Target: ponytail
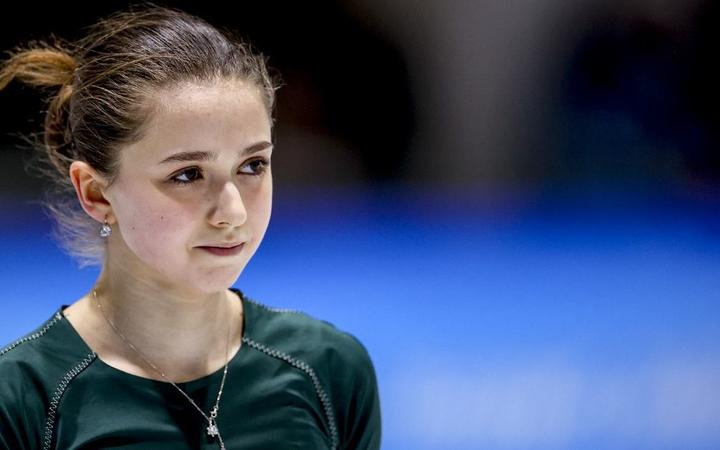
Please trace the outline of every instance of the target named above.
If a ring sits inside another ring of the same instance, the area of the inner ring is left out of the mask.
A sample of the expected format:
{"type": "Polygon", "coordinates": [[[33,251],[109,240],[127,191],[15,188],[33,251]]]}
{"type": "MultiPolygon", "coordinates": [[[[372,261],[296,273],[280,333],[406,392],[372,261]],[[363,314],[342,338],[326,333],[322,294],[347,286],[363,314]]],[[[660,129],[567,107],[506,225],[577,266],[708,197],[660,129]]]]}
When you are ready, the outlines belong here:
{"type": "Polygon", "coordinates": [[[40,44],[35,48],[30,48],[16,52],[5,62],[0,70],[0,90],[4,89],[7,85],[15,79],[31,86],[46,88],[59,88],[50,99],[45,119],[45,129],[43,135],[43,143],[49,160],[62,177],[67,177],[69,166],[75,158],[68,122],[69,106],[73,90],[73,80],[77,65],[76,60],[68,51],[58,46],[54,47],[46,44],[40,44]]]}
{"type": "Polygon", "coordinates": [[[14,54],[4,64],[0,73],[0,90],[5,88],[15,77],[20,81],[33,86],[52,87],[61,86],[71,83],[76,66],[76,60],[64,50],[43,45],[43,47],[24,50],[14,54]]]}

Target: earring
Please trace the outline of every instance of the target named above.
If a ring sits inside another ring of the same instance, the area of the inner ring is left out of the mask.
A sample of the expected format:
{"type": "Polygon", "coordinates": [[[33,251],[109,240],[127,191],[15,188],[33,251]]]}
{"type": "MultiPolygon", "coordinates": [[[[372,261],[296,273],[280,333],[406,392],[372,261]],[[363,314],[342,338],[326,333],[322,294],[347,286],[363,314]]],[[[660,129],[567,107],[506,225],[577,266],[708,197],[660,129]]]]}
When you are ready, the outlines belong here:
{"type": "Polygon", "coordinates": [[[112,233],[112,229],[109,225],[107,221],[107,218],[105,218],[104,223],[101,228],[100,231],[100,237],[105,238],[109,237],[112,233]]]}

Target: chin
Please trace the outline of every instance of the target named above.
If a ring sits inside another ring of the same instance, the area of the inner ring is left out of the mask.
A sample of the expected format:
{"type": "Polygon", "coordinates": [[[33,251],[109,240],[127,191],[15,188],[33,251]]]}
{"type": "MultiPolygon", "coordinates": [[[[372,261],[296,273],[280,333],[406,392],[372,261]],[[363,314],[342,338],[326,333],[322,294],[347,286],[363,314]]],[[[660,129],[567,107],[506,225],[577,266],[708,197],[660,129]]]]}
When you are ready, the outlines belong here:
{"type": "Polygon", "coordinates": [[[244,268],[244,264],[243,267],[230,269],[228,268],[219,268],[213,269],[205,273],[198,275],[193,284],[192,289],[204,294],[210,294],[226,290],[235,284],[244,268]]]}

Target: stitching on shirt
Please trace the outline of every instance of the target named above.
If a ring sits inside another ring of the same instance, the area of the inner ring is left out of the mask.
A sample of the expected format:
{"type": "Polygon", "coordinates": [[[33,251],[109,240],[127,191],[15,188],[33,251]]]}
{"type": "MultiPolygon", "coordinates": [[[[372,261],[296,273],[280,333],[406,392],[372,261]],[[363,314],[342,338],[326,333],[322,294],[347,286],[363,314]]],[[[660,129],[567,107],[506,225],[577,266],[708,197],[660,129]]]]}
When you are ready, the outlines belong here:
{"type": "Polygon", "coordinates": [[[245,344],[274,358],[279,359],[304,372],[309,376],[311,380],[322,405],[328,421],[330,430],[333,450],[337,449],[339,445],[339,439],[332,405],[315,372],[311,366],[303,361],[293,357],[288,354],[259,343],[248,337],[243,337],[242,340],[245,344]]]}
{"type": "Polygon", "coordinates": [[[300,314],[304,314],[303,312],[291,309],[280,308],[276,308],[270,307],[264,304],[252,299],[248,297],[243,294],[243,300],[262,308],[268,311],[275,313],[285,313],[300,314]]]}
{"type": "Polygon", "coordinates": [[[48,450],[51,448],[53,437],[57,411],[62,397],[71,381],[91,364],[96,357],[95,353],[91,352],[75,366],[64,375],[58,384],[51,398],[48,409],[42,444],[42,450],[48,450]]]}
{"type": "Polygon", "coordinates": [[[57,312],[52,319],[47,322],[43,327],[36,332],[32,334],[22,338],[15,342],[0,350],[0,356],[3,356],[10,351],[22,344],[30,341],[35,340],[41,337],[54,325],[61,320],[61,313],[57,312]]]}

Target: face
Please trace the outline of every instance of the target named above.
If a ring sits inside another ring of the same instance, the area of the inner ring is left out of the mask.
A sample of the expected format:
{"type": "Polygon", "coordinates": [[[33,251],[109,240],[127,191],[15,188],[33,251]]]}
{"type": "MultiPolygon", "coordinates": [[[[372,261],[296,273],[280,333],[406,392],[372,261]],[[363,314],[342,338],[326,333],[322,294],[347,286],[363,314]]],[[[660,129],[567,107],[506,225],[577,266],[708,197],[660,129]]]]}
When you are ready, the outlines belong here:
{"type": "Polygon", "coordinates": [[[237,81],[220,81],[206,84],[186,84],[157,92],[150,102],[152,113],[141,140],[121,149],[118,174],[106,192],[119,233],[113,233],[108,242],[108,263],[141,278],[149,278],[161,285],[207,293],[223,290],[232,285],[260,244],[268,225],[271,211],[272,181],[270,169],[271,146],[271,123],[259,92],[254,86],[237,81]]]}

